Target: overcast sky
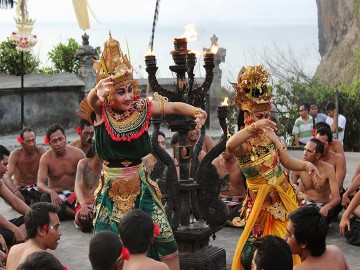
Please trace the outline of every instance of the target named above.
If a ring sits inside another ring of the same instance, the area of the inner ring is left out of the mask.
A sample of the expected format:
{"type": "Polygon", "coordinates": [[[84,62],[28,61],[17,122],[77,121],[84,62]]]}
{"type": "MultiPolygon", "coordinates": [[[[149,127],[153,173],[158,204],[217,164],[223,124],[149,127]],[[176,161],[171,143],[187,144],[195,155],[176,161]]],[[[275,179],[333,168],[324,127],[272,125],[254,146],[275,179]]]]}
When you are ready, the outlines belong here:
{"type": "MultiPolygon", "coordinates": [[[[253,20],[292,21],[301,21],[316,22],[316,0],[201,0],[162,0],[160,3],[160,20],[193,20],[197,19],[208,20],[253,20]]],[[[109,21],[117,20],[126,21],[147,20],[151,23],[153,16],[156,0],[89,0],[88,2],[102,23],[109,21]]],[[[66,0],[56,1],[54,0],[28,0],[28,10],[31,17],[35,18],[39,21],[67,22],[76,20],[72,6],[72,0],[66,0]]],[[[0,22],[7,22],[13,20],[15,9],[10,10],[0,10],[0,22]]],[[[96,23],[92,17],[92,23],[96,23]]]]}

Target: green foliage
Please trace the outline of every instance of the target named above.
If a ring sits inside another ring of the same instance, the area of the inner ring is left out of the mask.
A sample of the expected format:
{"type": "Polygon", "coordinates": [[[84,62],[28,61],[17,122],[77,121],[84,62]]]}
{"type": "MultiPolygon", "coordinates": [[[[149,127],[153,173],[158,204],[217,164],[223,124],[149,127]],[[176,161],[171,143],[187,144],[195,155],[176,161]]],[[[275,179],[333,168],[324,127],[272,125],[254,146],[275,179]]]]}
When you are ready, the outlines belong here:
{"type": "MultiPolygon", "coordinates": [[[[0,43],[0,73],[4,74],[20,76],[21,74],[21,52],[16,49],[16,45],[8,38],[7,40],[0,43]]],[[[29,74],[33,72],[37,68],[39,64],[39,60],[30,53],[32,52],[23,52],[24,60],[23,64],[24,70],[24,74],[29,74]]]]}
{"type": "Polygon", "coordinates": [[[75,55],[76,51],[79,47],[79,44],[72,38],[70,38],[67,45],[62,44],[61,42],[53,47],[53,49],[47,54],[54,65],[54,69],[56,73],[65,72],[74,73],[78,73],[79,65],[79,61],[75,59],[75,55]]]}
{"type": "MultiPolygon", "coordinates": [[[[325,113],[325,107],[328,102],[335,102],[335,96],[336,90],[335,88],[325,84],[317,78],[314,79],[309,82],[304,82],[297,78],[294,78],[285,82],[281,82],[275,85],[274,86],[274,93],[276,93],[275,101],[274,103],[279,110],[279,118],[281,125],[279,135],[290,138],[294,122],[299,117],[298,108],[300,103],[305,102],[315,102],[319,108],[319,112],[325,113]]],[[[339,94],[339,112],[347,118],[345,134],[344,147],[346,151],[360,151],[360,142],[359,138],[360,122],[357,116],[358,106],[360,103],[360,80],[350,86],[342,85],[338,88],[339,94]]]]}

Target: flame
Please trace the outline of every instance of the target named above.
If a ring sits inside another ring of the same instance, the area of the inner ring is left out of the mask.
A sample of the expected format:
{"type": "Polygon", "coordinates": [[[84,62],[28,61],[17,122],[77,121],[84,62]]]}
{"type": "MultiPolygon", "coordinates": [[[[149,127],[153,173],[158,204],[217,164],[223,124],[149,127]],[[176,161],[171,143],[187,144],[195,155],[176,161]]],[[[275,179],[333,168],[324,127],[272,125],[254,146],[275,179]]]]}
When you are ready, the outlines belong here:
{"type": "Polygon", "coordinates": [[[148,96],[148,98],[151,102],[153,98],[152,96],[148,96]]]}
{"type": "Polygon", "coordinates": [[[187,39],[189,41],[193,41],[197,40],[197,36],[198,34],[195,28],[195,24],[194,23],[190,23],[184,27],[184,32],[182,36],[182,37],[187,39]]]}
{"type": "Polygon", "coordinates": [[[152,48],[148,48],[148,50],[145,56],[150,56],[154,55],[152,50],[150,49],[152,48]]]}
{"type": "Polygon", "coordinates": [[[217,47],[219,46],[212,45],[210,52],[210,53],[215,54],[217,53],[219,48],[217,47]]]}
{"type": "Polygon", "coordinates": [[[228,97],[224,97],[224,101],[221,103],[221,107],[226,106],[228,106],[228,97]]]}

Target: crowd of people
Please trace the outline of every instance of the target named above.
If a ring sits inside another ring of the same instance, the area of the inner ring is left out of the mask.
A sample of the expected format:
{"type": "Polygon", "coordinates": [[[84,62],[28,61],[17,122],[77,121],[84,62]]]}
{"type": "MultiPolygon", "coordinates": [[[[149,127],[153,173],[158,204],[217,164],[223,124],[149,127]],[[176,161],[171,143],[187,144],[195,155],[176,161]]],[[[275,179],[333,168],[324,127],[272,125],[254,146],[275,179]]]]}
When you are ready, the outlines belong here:
{"type": "MultiPolygon", "coordinates": [[[[0,196],[22,216],[8,221],[0,213],[0,261],[6,265],[6,269],[65,269],[54,252],[62,235],[60,221],[68,219],[74,220],[75,227],[83,232],[95,232],[89,244],[89,259],[93,269],[145,269],[144,264],[150,269],[180,269],[178,247],[163,206],[161,192],[156,183],[149,176],[158,160],[152,153],[149,133],[150,117],[177,114],[195,118],[196,129],[188,132],[189,147],[194,147],[200,135],[199,129],[205,122],[207,115],[204,110],[179,102],[170,102],[164,97],[156,95],[157,102],[139,98],[139,90],[133,77],[131,64],[120,48],[120,44],[110,36],[105,43],[101,60],[93,64],[96,71],[96,85],[80,105],[81,119],[76,131],[79,135],[78,139],[68,144],[64,128],[57,123],[48,128],[44,141],[48,149],[37,144],[35,131],[29,127],[22,129],[17,139],[20,147],[11,152],[0,144],[0,196]]],[[[340,220],[340,231],[350,243],[359,245],[360,239],[359,213],[360,197],[358,190],[360,185],[360,165],[349,187],[344,187],[346,164],[342,142],[344,135],[346,118],[337,113],[332,103],[326,107],[328,116],[318,113],[316,104],[301,103],[299,107],[300,117],[296,120],[293,131],[296,145],[302,145],[304,150],[302,159],[293,158],[287,151],[287,145],[277,136],[278,120],[270,117],[272,107],[268,84],[270,74],[261,66],[250,66],[241,69],[237,82],[233,84],[237,93],[235,101],[243,113],[243,123],[239,130],[229,138],[223,153],[212,162],[222,179],[228,174],[228,183],[222,187],[219,197],[228,205],[230,216],[226,225],[243,228],[233,259],[232,269],[294,269],[341,269],[349,269],[342,253],[336,246],[327,246],[325,240],[329,226],[344,208],[348,207],[340,220]]],[[[206,135],[199,156],[200,160],[215,145],[210,137],[206,135]]],[[[157,139],[160,146],[166,150],[166,135],[160,131],[157,139]]],[[[174,134],[171,140],[173,151],[178,144],[178,135],[174,134]]],[[[173,152],[173,161],[178,163],[173,152]]]]}

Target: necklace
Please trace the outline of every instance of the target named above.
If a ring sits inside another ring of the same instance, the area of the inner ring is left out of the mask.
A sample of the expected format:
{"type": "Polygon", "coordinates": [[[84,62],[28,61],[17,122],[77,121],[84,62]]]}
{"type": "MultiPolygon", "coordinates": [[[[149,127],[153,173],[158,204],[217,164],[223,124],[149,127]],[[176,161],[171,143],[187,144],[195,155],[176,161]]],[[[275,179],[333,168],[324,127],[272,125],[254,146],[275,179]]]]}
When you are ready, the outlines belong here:
{"type": "Polygon", "coordinates": [[[139,138],[147,129],[150,121],[151,113],[151,103],[146,100],[136,100],[132,102],[130,110],[119,113],[111,108],[106,106],[106,104],[103,105],[102,117],[104,121],[106,129],[111,138],[116,141],[128,141],[139,138]]]}

